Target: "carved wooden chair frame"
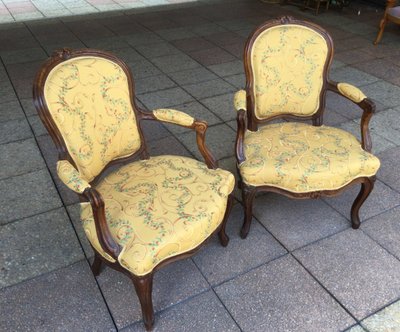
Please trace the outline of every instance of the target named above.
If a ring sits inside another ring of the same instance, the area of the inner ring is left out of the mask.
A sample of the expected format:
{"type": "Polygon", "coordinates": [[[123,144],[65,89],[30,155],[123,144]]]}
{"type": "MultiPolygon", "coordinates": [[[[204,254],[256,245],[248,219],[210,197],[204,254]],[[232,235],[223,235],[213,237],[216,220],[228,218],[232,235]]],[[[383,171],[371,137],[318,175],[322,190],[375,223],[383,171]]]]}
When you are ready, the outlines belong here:
{"type": "Polygon", "coordinates": [[[272,186],[254,186],[246,184],[241,177],[239,168],[239,164],[245,161],[244,146],[244,139],[246,130],[257,131],[259,125],[264,124],[277,119],[287,119],[310,120],[314,126],[321,126],[323,123],[323,114],[325,106],[325,99],[326,91],[332,91],[346,98],[359,106],[362,110],[361,126],[362,148],[366,151],[371,152],[372,145],[368,126],[371,118],[375,110],[375,103],[367,97],[360,102],[356,102],[347,96],[341,93],[338,88],[338,83],[333,81],[328,78],[328,73],[333,57],[333,42],[328,32],[323,29],[319,26],[310,22],[299,20],[289,16],[285,16],[275,20],[268,21],[256,28],[247,41],[244,53],[244,60],[246,80],[246,105],[247,111],[243,109],[239,109],[237,115],[237,132],[235,149],[237,162],[237,166],[239,177],[239,187],[242,191],[242,198],[245,212],[244,221],[241,231],[241,237],[245,239],[249,231],[252,218],[252,208],[254,199],[257,193],[262,192],[273,192],[281,194],[293,199],[315,199],[324,196],[337,196],[350,187],[356,184],[361,184],[361,189],[351,208],[351,218],[352,226],[355,230],[360,226],[359,209],[370,194],[374,186],[375,176],[357,178],[343,187],[336,190],[326,190],[303,193],[296,193],[272,186]],[[251,50],[256,39],[265,30],[274,26],[292,24],[305,26],[316,31],[323,36],[327,43],[328,47],[327,61],[326,61],[323,72],[323,85],[320,95],[319,108],[312,116],[298,116],[291,114],[280,114],[261,120],[255,116],[254,111],[255,97],[253,91],[253,73],[251,69],[251,50]]]}
{"type": "Polygon", "coordinates": [[[382,38],[384,30],[388,21],[390,21],[396,24],[400,25],[400,6],[396,6],[397,0],[387,0],[385,9],[383,17],[380,22],[379,25],[379,30],[376,38],[374,42],[374,46],[378,44],[382,38]],[[396,17],[392,11],[395,10],[395,11],[399,10],[399,12],[396,17]]]}
{"type": "MultiPolygon", "coordinates": [[[[154,311],[152,301],[152,286],[154,272],[173,262],[193,256],[213,235],[218,234],[220,242],[223,246],[227,246],[229,239],[225,231],[226,223],[233,204],[233,195],[229,194],[224,218],[220,226],[198,246],[192,250],[169,258],[159,263],[151,272],[143,276],[137,276],[131,273],[122,266],[117,259],[122,249],[112,236],[107,223],[105,212],[105,204],[101,194],[92,186],[79,195],[80,202],[90,202],[93,212],[97,236],[102,250],[114,259],[115,263],[110,262],[105,259],[92,247],[95,254],[91,268],[94,275],[98,276],[101,271],[101,265],[104,263],[112,268],[129,276],[133,283],[141,305],[144,324],[147,330],[152,330],[154,322],[154,311]]],[[[52,69],[64,61],[83,56],[91,56],[100,57],[112,61],[122,68],[127,77],[132,108],[135,114],[141,141],[141,145],[138,151],[129,156],[112,161],[104,167],[100,174],[91,181],[89,185],[95,185],[110,166],[140,159],[148,159],[149,155],[141,126],[142,121],[146,120],[159,121],[152,112],[146,111],[138,107],[135,100],[133,77],[128,66],[113,54],[107,52],[91,49],[75,50],[63,49],[53,53],[50,59],[45,62],[35,78],[33,89],[33,97],[35,106],[43,123],[48,131],[57,148],[59,160],[67,160],[76,168],[76,164],[69,153],[63,138],[47,106],[44,95],[44,88],[47,77],[52,69]]],[[[180,125],[196,132],[196,141],[200,152],[203,157],[208,168],[213,169],[218,168],[218,164],[205,143],[205,135],[208,126],[206,122],[195,119],[192,125],[188,126],[180,125]]]]}

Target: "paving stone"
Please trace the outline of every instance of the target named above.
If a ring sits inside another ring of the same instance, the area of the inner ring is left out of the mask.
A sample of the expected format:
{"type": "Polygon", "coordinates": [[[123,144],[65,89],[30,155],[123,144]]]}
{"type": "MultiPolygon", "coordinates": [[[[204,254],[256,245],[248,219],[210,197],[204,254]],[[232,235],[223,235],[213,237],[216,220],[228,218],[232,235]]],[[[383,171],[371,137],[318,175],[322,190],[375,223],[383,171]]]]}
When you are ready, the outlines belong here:
{"type": "Polygon", "coordinates": [[[191,31],[200,36],[206,36],[206,38],[213,35],[217,33],[224,33],[228,31],[223,27],[214,23],[205,23],[207,24],[197,25],[191,27],[191,31]]]}
{"type": "Polygon", "coordinates": [[[241,60],[234,60],[236,61],[227,62],[219,64],[208,66],[209,69],[218,75],[222,77],[238,74],[244,74],[244,68],[243,64],[241,60]]]}
{"type": "Polygon", "coordinates": [[[210,81],[181,86],[184,89],[197,99],[199,99],[225,94],[229,92],[233,92],[237,89],[233,87],[233,86],[221,79],[218,79],[210,81]]]}
{"type": "Polygon", "coordinates": [[[2,122],[20,119],[24,118],[24,114],[22,109],[18,101],[11,101],[1,104],[0,105],[0,122],[2,122]]]}
{"type": "Polygon", "coordinates": [[[400,207],[395,207],[397,208],[392,209],[372,218],[365,222],[362,226],[363,231],[376,241],[391,253],[400,259],[400,227],[398,222],[400,214],[400,207]]]}
{"type": "Polygon", "coordinates": [[[120,58],[125,62],[133,62],[140,61],[144,59],[144,57],[131,47],[125,47],[123,48],[115,48],[111,49],[111,52],[120,58]]]}
{"type": "Polygon", "coordinates": [[[252,221],[252,227],[246,240],[241,239],[239,235],[243,220],[243,208],[240,204],[236,204],[232,210],[227,226],[227,233],[230,239],[228,247],[222,247],[217,237],[214,237],[206,247],[192,259],[211,285],[216,285],[233,278],[241,274],[283,255],[288,252],[255,220],[252,221]],[[257,255],[253,254],[257,252],[257,255]]]}
{"type": "Polygon", "coordinates": [[[386,331],[396,332],[400,330],[400,300],[382,310],[376,314],[362,321],[362,325],[370,332],[388,332],[386,331]]]}
{"type": "Polygon", "coordinates": [[[215,47],[216,46],[203,38],[199,37],[194,37],[196,38],[190,38],[177,40],[172,42],[173,45],[179,49],[184,52],[190,51],[194,51],[211,48],[215,47]]]}
{"type": "Polygon", "coordinates": [[[58,160],[58,153],[56,149],[54,144],[49,135],[45,135],[37,137],[37,141],[48,168],[50,171],[53,179],[56,184],[59,193],[64,204],[67,205],[73,204],[78,202],[79,198],[77,194],[68,188],[62,183],[57,174],[56,169],[56,164],[58,160]]]}
{"type": "Polygon", "coordinates": [[[190,52],[190,56],[204,66],[209,66],[219,64],[236,60],[234,56],[222,49],[217,47],[216,47],[208,49],[190,52]]]}
{"type": "Polygon", "coordinates": [[[169,73],[177,71],[193,69],[199,67],[199,64],[188,56],[183,54],[173,54],[175,55],[170,55],[154,58],[151,61],[159,68],[165,73],[169,73]]]}
{"type": "Polygon", "coordinates": [[[311,274],[316,277],[323,286],[359,320],[365,317],[398,298],[400,294],[400,262],[361,231],[350,229],[294,252],[294,254],[311,274]]]}
{"type": "MultiPolygon", "coordinates": [[[[219,300],[212,291],[208,291],[174,307],[156,315],[156,320],[154,328],[154,332],[169,331],[193,332],[214,331],[240,331],[240,330],[219,300]]],[[[143,322],[138,322],[138,323],[123,329],[122,332],[137,331],[143,331],[143,322]]]]}
{"type": "Polygon", "coordinates": [[[4,264],[0,272],[0,288],[16,284],[20,282],[71,264],[84,258],[83,253],[76,238],[75,233],[66,214],[64,208],[55,210],[28,218],[9,224],[0,227],[0,251],[4,264]]]}
{"type": "Polygon", "coordinates": [[[17,102],[17,98],[15,93],[13,87],[9,81],[7,77],[5,80],[1,81],[0,82],[0,91],[2,92],[0,95],[0,104],[2,104],[10,102],[17,102]]]}
{"type": "Polygon", "coordinates": [[[194,101],[193,97],[192,97],[179,87],[167,89],[161,91],[153,92],[137,96],[137,97],[149,110],[153,110],[159,108],[166,108],[177,105],[189,102],[194,101]]]}
{"type": "Polygon", "coordinates": [[[153,76],[140,79],[136,80],[135,83],[135,94],[141,94],[155,91],[173,87],[177,85],[170,79],[167,76],[163,75],[159,75],[157,76],[153,76]]]}
{"type": "MultiPolygon", "coordinates": [[[[149,142],[147,145],[150,156],[165,155],[176,155],[180,156],[193,157],[190,153],[181,142],[172,136],[168,136],[158,140],[149,142]]],[[[187,133],[195,138],[196,136],[194,131],[187,133]]],[[[201,156],[198,159],[202,161],[205,160],[201,156]]]]}
{"type": "Polygon", "coordinates": [[[28,124],[25,119],[21,118],[22,119],[13,120],[4,122],[0,122],[0,144],[2,144],[20,140],[25,139],[32,137],[32,133],[28,124]]]}
{"type": "Polygon", "coordinates": [[[244,89],[246,84],[246,79],[244,75],[242,74],[238,74],[236,75],[235,75],[224,77],[224,80],[228,82],[234,86],[239,90],[240,89],[244,89]]]}
{"type": "Polygon", "coordinates": [[[47,135],[48,133],[47,129],[44,127],[43,123],[38,115],[33,115],[28,117],[28,120],[36,137],[43,135],[47,135]]]}
{"type": "Polygon", "coordinates": [[[236,119],[236,112],[233,105],[233,97],[234,93],[231,93],[223,95],[199,100],[203,104],[215,114],[223,120],[228,121],[236,119]]]}
{"type": "Polygon", "coordinates": [[[151,59],[156,57],[165,56],[176,54],[182,54],[180,50],[170,44],[170,43],[162,41],[157,43],[140,45],[135,46],[135,49],[139,51],[139,53],[148,58],[151,59]]]}
{"type": "Polygon", "coordinates": [[[366,95],[374,100],[376,100],[384,105],[388,107],[394,107],[400,105],[400,87],[384,81],[379,81],[363,87],[363,91],[366,95]]]}
{"type": "Polygon", "coordinates": [[[48,172],[45,170],[40,170],[38,171],[29,173],[22,175],[0,180],[0,206],[4,207],[0,210],[0,224],[4,224],[18,219],[30,216],[50,210],[61,206],[61,202],[50,177],[48,172]]]}
{"type": "Polygon", "coordinates": [[[18,141],[0,145],[0,179],[2,179],[30,172],[45,168],[45,164],[40,154],[40,152],[34,140],[29,138],[28,140],[18,141]]]}
{"type": "Polygon", "coordinates": [[[168,136],[172,134],[165,128],[165,127],[161,122],[155,121],[142,121],[141,124],[141,128],[142,128],[146,143],[148,142],[155,141],[168,136]]]}
{"type": "Polygon", "coordinates": [[[70,266],[11,287],[0,290],[0,304],[2,311],[0,318],[0,325],[7,331],[26,331],[30,330],[53,331],[59,330],[70,331],[81,331],[85,330],[96,331],[115,331],[115,328],[90,270],[86,262],[82,261],[70,266]]]}
{"type": "Polygon", "coordinates": [[[181,85],[191,84],[201,82],[212,80],[217,78],[218,77],[203,67],[200,67],[195,69],[185,70],[177,72],[169,73],[168,74],[174,81],[181,85]]]}
{"type": "Polygon", "coordinates": [[[271,193],[267,193],[255,199],[253,206],[253,214],[287,249],[293,250],[320,239],[333,234],[350,227],[350,223],[344,218],[321,200],[293,200],[277,194],[271,193]]]}
{"type": "Polygon", "coordinates": [[[215,289],[218,296],[224,304],[243,331],[291,331],[302,332],[339,331],[354,324],[355,322],[323,288],[290,256],[286,256],[262,266],[220,286],[215,289]]]}
{"type": "Polygon", "coordinates": [[[76,204],[70,205],[66,207],[67,210],[70,218],[73,224],[74,229],[78,237],[81,247],[82,247],[86,257],[92,260],[94,253],[89,241],[87,238],[82,225],[80,218],[80,204],[78,203],[76,204]]]}
{"type": "Polygon", "coordinates": [[[398,163],[400,156],[400,147],[394,147],[396,148],[389,149],[382,153],[378,155],[380,159],[381,163],[381,167],[378,174],[378,178],[382,181],[387,185],[396,190],[400,193],[400,179],[398,175],[398,163]]]}
{"type": "MultiPolygon", "coordinates": [[[[206,134],[206,144],[215,158],[218,160],[224,158],[232,156],[234,154],[234,150],[235,138],[236,134],[230,127],[225,124],[219,124],[208,128],[206,134]]],[[[200,153],[197,147],[195,135],[189,133],[184,133],[177,136],[178,140],[198,159],[202,158],[200,153]]]]}
{"type": "Polygon", "coordinates": [[[181,39],[191,38],[196,36],[197,35],[187,29],[183,28],[172,28],[170,29],[161,29],[156,31],[156,33],[162,37],[164,39],[168,41],[172,41],[176,40],[181,39]]]}
{"type": "MultiPolygon", "coordinates": [[[[380,181],[376,180],[374,188],[370,195],[360,209],[360,218],[361,222],[379,214],[400,204],[400,194],[390,188],[380,181]]],[[[342,214],[348,219],[350,219],[350,213],[351,207],[360,189],[360,185],[355,185],[347,190],[339,196],[331,198],[323,198],[326,202],[342,214]]]]}
{"type": "MultiPolygon", "coordinates": [[[[383,137],[375,131],[370,130],[370,134],[372,143],[372,153],[377,154],[382,152],[395,146],[395,143],[392,142],[383,137]]],[[[361,142],[361,132],[360,125],[357,121],[351,120],[353,121],[344,122],[337,126],[339,128],[351,133],[353,135],[361,142]]]]}
{"type": "Polygon", "coordinates": [[[349,67],[344,67],[334,70],[332,70],[330,76],[332,79],[338,82],[350,83],[351,84],[358,87],[369,84],[373,83],[379,80],[379,78],[366,73],[357,69],[349,67]]]}
{"type": "Polygon", "coordinates": [[[356,326],[355,326],[345,331],[346,332],[368,332],[366,331],[359,325],[358,325],[356,326]]]}
{"type": "MultiPolygon", "coordinates": [[[[197,120],[206,121],[209,126],[217,124],[223,121],[217,117],[211,112],[197,101],[192,102],[180,105],[173,107],[178,110],[188,114],[192,116],[197,120]]],[[[183,127],[175,125],[168,125],[168,130],[175,134],[179,134],[185,132],[192,131],[193,135],[196,133],[190,129],[183,127]]]]}
{"type": "MultiPolygon", "coordinates": [[[[153,304],[155,312],[166,309],[171,306],[203,292],[210,286],[190,259],[186,260],[175,262],[158,271],[154,276],[153,287],[153,304]]],[[[98,281],[118,329],[120,329],[142,319],[142,316],[139,302],[135,293],[134,287],[130,279],[125,275],[110,268],[105,268],[98,278],[98,281]]]]}
{"type": "Polygon", "coordinates": [[[110,37],[94,38],[91,37],[82,39],[83,42],[90,48],[92,48],[104,50],[111,50],[117,48],[122,48],[129,47],[129,45],[123,36],[111,36],[110,37]]]}
{"type": "Polygon", "coordinates": [[[379,78],[388,80],[389,79],[400,75],[400,67],[395,66],[388,61],[384,59],[374,59],[374,60],[362,62],[355,65],[355,66],[361,70],[369,73],[379,78]]]}
{"type": "Polygon", "coordinates": [[[131,69],[133,77],[136,80],[142,78],[146,78],[150,76],[152,76],[161,75],[162,73],[159,69],[147,60],[139,60],[141,61],[132,62],[128,63],[128,65],[131,69]]]}
{"type": "Polygon", "coordinates": [[[350,50],[342,52],[339,53],[335,55],[335,58],[347,64],[353,64],[365,62],[370,60],[375,59],[374,55],[370,54],[366,52],[362,52],[359,48],[355,50],[350,50]]]}

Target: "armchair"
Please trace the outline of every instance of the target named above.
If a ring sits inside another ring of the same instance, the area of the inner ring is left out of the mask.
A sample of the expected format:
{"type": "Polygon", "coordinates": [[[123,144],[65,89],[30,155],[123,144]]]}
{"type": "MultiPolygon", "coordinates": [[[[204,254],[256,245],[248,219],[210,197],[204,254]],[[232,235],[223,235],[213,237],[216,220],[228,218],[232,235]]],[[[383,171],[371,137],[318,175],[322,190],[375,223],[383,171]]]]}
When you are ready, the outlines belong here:
{"type": "Polygon", "coordinates": [[[397,0],[387,0],[386,2],[386,6],[383,18],[381,20],[379,26],[379,30],[376,38],[373,45],[377,45],[380,41],[383,35],[384,30],[386,25],[388,21],[390,21],[396,24],[400,25],[400,6],[396,6],[396,4],[397,0]]]}
{"type": "Polygon", "coordinates": [[[97,276],[103,263],[129,276],[132,280],[141,305],[144,324],[147,330],[153,329],[154,315],[152,300],[152,284],[154,272],[165,265],[192,255],[214,234],[218,233],[221,244],[227,246],[229,239],[225,232],[225,226],[233,200],[231,194],[234,184],[233,174],[218,168],[215,160],[205,144],[206,123],[195,119],[184,113],[170,109],[160,109],[149,112],[141,109],[135,104],[133,78],[127,65],[112,54],[95,50],[63,50],[54,53],[38,72],[33,88],[34,102],[41,119],[49,132],[59,152],[57,171],[63,183],[80,196],[81,220],[88,239],[95,253],[92,271],[97,276]],[[190,158],[170,155],[149,157],[141,127],[142,121],[167,122],[193,129],[196,133],[198,146],[206,164],[190,158]],[[118,162],[122,165],[105,175],[106,169],[118,162]]]}
{"type": "Polygon", "coordinates": [[[328,33],[317,25],[289,17],[283,17],[279,19],[266,22],[257,28],[247,41],[245,52],[246,89],[236,93],[234,97],[234,106],[237,112],[237,120],[236,157],[245,214],[241,235],[244,239],[248,234],[252,217],[252,206],[255,195],[259,192],[276,192],[292,198],[303,199],[338,195],[349,186],[360,183],[362,188],[351,208],[352,227],[356,229],[360,226],[359,209],[373,189],[376,173],[380,165],[379,159],[371,154],[371,142],[368,126],[371,117],[375,110],[375,104],[358,89],[350,84],[333,82],[327,77],[333,54],[333,43],[328,33]],[[351,134],[339,129],[322,125],[325,102],[325,94],[328,89],[356,103],[362,110],[361,127],[362,143],[351,134]],[[272,120],[278,119],[289,120],[312,120],[312,125],[300,122],[290,121],[268,124],[272,120]]]}

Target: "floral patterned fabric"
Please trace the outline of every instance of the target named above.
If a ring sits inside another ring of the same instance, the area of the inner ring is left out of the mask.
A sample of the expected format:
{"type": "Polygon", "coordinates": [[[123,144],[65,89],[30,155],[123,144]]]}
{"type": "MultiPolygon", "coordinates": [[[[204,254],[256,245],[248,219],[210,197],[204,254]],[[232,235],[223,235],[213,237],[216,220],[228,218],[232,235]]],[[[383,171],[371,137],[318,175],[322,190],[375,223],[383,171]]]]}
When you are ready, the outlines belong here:
{"type": "Polygon", "coordinates": [[[332,190],[339,189],[358,177],[371,176],[375,175],[380,165],[379,159],[362,149],[359,141],[349,133],[339,129],[325,126],[318,127],[301,123],[292,122],[267,125],[261,128],[256,132],[247,131],[244,142],[244,148],[246,160],[239,166],[242,177],[245,183],[256,186],[267,185],[280,188],[295,193],[302,193],[323,190],[332,190]]]}
{"type": "Polygon", "coordinates": [[[240,90],[236,92],[234,96],[234,106],[236,111],[238,111],[242,109],[245,110],[247,109],[246,96],[246,91],[244,90],[240,90]]]}
{"type": "MultiPolygon", "coordinates": [[[[96,188],[101,194],[105,202],[106,217],[111,231],[115,239],[123,248],[118,258],[121,265],[136,275],[144,275],[150,272],[159,263],[170,257],[189,251],[201,244],[221,223],[226,210],[227,196],[232,192],[234,185],[234,178],[232,174],[221,169],[213,170],[207,168],[203,163],[185,157],[171,156],[158,156],[148,160],[138,161],[122,167],[102,180],[96,188]]],[[[85,231],[92,245],[98,252],[102,253],[96,236],[93,217],[90,205],[84,202],[81,206],[81,217],[85,231]]]]}
{"type": "Polygon", "coordinates": [[[103,58],[91,56],[70,59],[58,65],[49,73],[44,90],[45,99],[50,112],[65,141],[69,152],[76,164],[79,172],[83,179],[89,182],[93,180],[111,160],[127,156],[137,151],[140,147],[141,143],[134,113],[132,109],[127,78],[122,69],[115,63],[103,58]]]}
{"type": "Polygon", "coordinates": [[[83,193],[85,189],[90,187],[89,183],[83,179],[81,177],[79,173],[68,160],[61,160],[57,162],[57,173],[59,177],[66,186],[77,193],[83,193]]]}
{"type": "Polygon", "coordinates": [[[153,115],[159,120],[184,126],[191,126],[194,122],[194,118],[187,114],[183,112],[172,109],[158,109],[153,111],[153,115]]]}
{"type": "Polygon", "coordinates": [[[337,87],[340,93],[356,103],[360,102],[366,98],[366,96],[361,90],[354,86],[350,84],[346,83],[339,83],[338,82],[337,87]]]}
{"type": "Polygon", "coordinates": [[[320,34],[313,30],[303,26],[288,24],[267,29],[258,36],[251,50],[251,66],[254,76],[255,114],[258,119],[263,119],[280,114],[289,113],[301,116],[307,116],[315,113],[319,107],[319,100],[323,84],[323,70],[327,60],[328,48],[326,41],[320,34]]]}

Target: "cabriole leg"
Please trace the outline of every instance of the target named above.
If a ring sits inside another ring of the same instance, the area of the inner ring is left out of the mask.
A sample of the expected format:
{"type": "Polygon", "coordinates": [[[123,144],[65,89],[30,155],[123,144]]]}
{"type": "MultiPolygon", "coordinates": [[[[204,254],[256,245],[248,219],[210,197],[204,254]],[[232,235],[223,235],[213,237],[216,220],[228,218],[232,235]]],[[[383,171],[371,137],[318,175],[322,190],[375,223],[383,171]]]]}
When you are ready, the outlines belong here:
{"type": "Polygon", "coordinates": [[[234,199],[232,194],[230,194],[228,198],[226,210],[223,221],[222,220],[221,228],[218,234],[221,245],[225,247],[226,246],[228,245],[229,239],[229,238],[226,233],[226,224],[229,218],[230,212],[232,208],[234,199]]]}
{"type": "Polygon", "coordinates": [[[256,189],[252,189],[248,188],[243,182],[242,197],[244,208],[244,222],[240,234],[243,240],[247,237],[249,231],[252,218],[252,207],[254,198],[256,193],[256,189]]]}
{"type": "Polygon", "coordinates": [[[351,214],[352,228],[354,229],[358,229],[360,225],[359,211],[361,207],[370,194],[374,186],[374,183],[375,179],[367,179],[366,181],[361,184],[361,189],[352,206],[351,210],[351,214]]]}
{"type": "Polygon", "coordinates": [[[92,262],[91,268],[92,272],[96,278],[99,274],[100,274],[102,265],[102,261],[100,257],[99,258],[99,254],[95,252],[93,263],[92,262]]]}
{"type": "Polygon", "coordinates": [[[151,331],[153,329],[154,321],[154,313],[152,299],[152,294],[153,274],[142,277],[137,277],[133,276],[132,279],[138,297],[140,302],[142,311],[142,315],[145,327],[147,331],[151,331]]]}

